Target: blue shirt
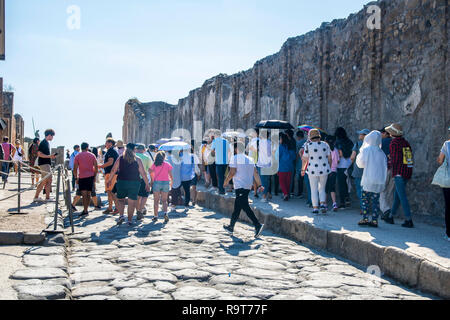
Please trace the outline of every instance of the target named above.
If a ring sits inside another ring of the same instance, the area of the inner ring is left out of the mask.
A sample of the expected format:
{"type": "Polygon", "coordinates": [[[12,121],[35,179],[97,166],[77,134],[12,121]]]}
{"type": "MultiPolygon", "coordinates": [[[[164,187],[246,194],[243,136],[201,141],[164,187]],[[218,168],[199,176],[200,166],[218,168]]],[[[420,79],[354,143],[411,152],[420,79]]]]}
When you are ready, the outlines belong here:
{"type": "Polygon", "coordinates": [[[69,169],[72,170],[73,170],[74,166],[74,160],[77,154],[78,156],[79,152],[78,151],[74,151],[70,157],[69,165],[69,169]]]}
{"type": "Polygon", "coordinates": [[[294,160],[296,159],[295,152],[294,150],[289,150],[288,146],[284,145],[280,145],[278,150],[279,162],[279,167],[278,172],[284,172],[282,173],[288,172],[292,172],[294,169],[294,160]]]}
{"type": "Polygon", "coordinates": [[[386,155],[387,157],[390,153],[390,146],[392,139],[393,138],[384,138],[386,139],[382,139],[382,149],[386,155]]]}
{"type": "Polygon", "coordinates": [[[167,160],[168,163],[172,165],[172,170],[173,184],[172,188],[177,189],[181,184],[181,164],[179,160],[175,161],[173,158],[173,155],[170,155],[167,160]]]}
{"type": "Polygon", "coordinates": [[[193,155],[189,153],[190,154],[184,154],[182,158],[181,167],[181,181],[191,181],[195,176],[195,165],[194,157],[193,155]]]}
{"type": "Polygon", "coordinates": [[[215,150],[215,164],[222,165],[228,164],[229,162],[228,156],[228,152],[230,149],[230,145],[228,141],[227,140],[220,137],[216,137],[218,138],[215,138],[211,145],[211,150],[215,150]]]}

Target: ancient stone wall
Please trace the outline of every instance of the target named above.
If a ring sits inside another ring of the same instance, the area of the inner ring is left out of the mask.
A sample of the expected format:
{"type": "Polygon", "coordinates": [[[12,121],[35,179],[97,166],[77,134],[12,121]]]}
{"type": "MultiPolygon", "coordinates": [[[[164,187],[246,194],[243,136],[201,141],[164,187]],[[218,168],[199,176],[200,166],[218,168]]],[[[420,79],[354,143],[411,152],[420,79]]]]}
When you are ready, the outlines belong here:
{"type": "Polygon", "coordinates": [[[163,136],[169,137],[174,129],[183,128],[192,132],[194,121],[202,121],[202,129],[215,128],[223,130],[252,128],[260,120],[274,119],[289,120],[293,125],[308,124],[318,126],[332,133],[339,126],[345,127],[354,141],[357,137],[356,131],[363,128],[379,129],[393,122],[401,122],[414,152],[415,166],[413,179],[408,186],[413,212],[434,215],[443,215],[443,201],[441,191],[430,184],[437,165],[435,160],[443,143],[447,138],[447,129],[450,125],[448,44],[449,24],[448,0],[387,0],[370,3],[381,8],[381,29],[371,29],[366,26],[371,15],[366,8],[344,19],[325,23],[315,31],[287,40],[279,52],[257,62],[252,69],[229,76],[222,74],[206,81],[203,86],[190,92],[188,97],[180,100],[177,106],[162,106],[170,110],[170,116],[160,111],[161,105],[135,103],[143,109],[134,110],[127,102],[125,110],[124,127],[124,140],[140,138],[149,143],[163,136]],[[138,115],[142,110],[153,118],[142,120],[138,115]]]}

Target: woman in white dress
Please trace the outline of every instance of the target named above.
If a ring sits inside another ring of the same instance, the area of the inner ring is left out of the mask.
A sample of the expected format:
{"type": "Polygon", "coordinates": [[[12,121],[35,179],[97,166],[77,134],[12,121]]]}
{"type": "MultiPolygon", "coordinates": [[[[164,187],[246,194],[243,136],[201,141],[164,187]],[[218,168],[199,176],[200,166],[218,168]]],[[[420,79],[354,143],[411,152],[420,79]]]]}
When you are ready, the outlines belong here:
{"type": "Polygon", "coordinates": [[[13,152],[14,153],[13,158],[14,165],[15,171],[16,176],[18,172],[18,162],[24,161],[23,160],[23,156],[24,152],[22,147],[20,144],[20,140],[16,140],[15,143],[15,148],[13,152]]]}

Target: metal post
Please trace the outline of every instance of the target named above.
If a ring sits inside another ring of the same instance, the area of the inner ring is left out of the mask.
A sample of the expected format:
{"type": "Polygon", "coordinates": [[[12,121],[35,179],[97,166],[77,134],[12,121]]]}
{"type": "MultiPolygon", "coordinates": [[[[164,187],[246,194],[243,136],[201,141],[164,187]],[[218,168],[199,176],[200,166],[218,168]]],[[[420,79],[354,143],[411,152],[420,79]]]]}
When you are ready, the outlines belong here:
{"type": "Polygon", "coordinates": [[[10,212],[10,214],[16,215],[20,215],[29,214],[26,212],[22,212],[21,209],[21,162],[18,162],[18,204],[17,211],[15,212],[10,212]]]}
{"type": "Polygon", "coordinates": [[[54,231],[58,230],[57,229],[57,224],[58,210],[59,198],[60,186],[61,170],[61,166],[59,165],[57,169],[58,173],[57,180],[56,197],[55,204],[55,208],[54,227],[54,231]]]}
{"type": "Polygon", "coordinates": [[[21,163],[19,160],[18,165],[18,214],[21,214],[21,163]]]}
{"type": "Polygon", "coordinates": [[[67,188],[66,192],[68,199],[68,204],[69,216],[72,232],[73,235],[74,231],[73,214],[73,213],[71,197],[71,183],[69,177],[67,180],[67,188]]]}

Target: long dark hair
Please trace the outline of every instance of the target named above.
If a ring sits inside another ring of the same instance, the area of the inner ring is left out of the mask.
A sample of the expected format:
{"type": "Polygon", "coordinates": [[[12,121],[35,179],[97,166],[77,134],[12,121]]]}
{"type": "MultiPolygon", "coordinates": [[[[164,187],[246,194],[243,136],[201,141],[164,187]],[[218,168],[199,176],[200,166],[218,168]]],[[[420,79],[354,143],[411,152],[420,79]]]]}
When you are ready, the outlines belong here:
{"type": "Polygon", "coordinates": [[[288,143],[289,139],[287,135],[284,133],[280,133],[280,137],[281,141],[280,143],[285,146],[288,147],[288,143]]]}
{"type": "Polygon", "coordinates": [[[338,127],[335,132],[335,135],[337,139],[346,140],[348,139],[347,133],[345,129],[342,127],[338,127]]]}
{"type": "Polygon", "coordinates": [[[166,156],[164,151],[161,151],[156,154],[155,162],[154,163],[156,167],[160,166],[164,163],[165,157],[166,156]]]}

